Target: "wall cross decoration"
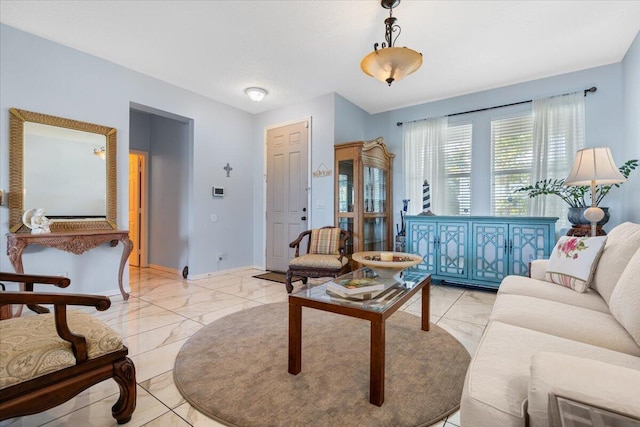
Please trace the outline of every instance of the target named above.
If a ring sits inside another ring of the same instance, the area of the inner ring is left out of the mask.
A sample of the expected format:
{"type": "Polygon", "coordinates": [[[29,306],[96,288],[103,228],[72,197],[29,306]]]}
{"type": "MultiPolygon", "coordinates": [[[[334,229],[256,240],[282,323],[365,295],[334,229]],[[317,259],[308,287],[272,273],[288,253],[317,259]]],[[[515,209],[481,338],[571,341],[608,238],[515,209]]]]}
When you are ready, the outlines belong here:
{"type": "Polygon", "coordinates": [[[230,171],[234,168],[230,167],[229,163],[228,162],[224,168],[223,168],[226,172],[226,176],[229,177],[230,177],[230,171]]]}

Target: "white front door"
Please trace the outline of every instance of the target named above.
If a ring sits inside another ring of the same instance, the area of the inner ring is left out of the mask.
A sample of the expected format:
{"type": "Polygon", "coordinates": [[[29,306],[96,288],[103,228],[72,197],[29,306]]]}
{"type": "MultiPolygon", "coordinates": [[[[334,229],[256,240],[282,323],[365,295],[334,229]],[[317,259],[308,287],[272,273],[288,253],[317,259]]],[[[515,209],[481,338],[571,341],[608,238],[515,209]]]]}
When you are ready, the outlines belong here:
{"type": "Polygon", "coordinates": [[[309,121],[303,121],[298,123],[267,130],[267,137],[266,239],[266,270],[286,272],[289,261],[294,255],[294,251],[289,248],[289,243],[296,239],[301,232],[308,229],[308,149],[309,121]]]}

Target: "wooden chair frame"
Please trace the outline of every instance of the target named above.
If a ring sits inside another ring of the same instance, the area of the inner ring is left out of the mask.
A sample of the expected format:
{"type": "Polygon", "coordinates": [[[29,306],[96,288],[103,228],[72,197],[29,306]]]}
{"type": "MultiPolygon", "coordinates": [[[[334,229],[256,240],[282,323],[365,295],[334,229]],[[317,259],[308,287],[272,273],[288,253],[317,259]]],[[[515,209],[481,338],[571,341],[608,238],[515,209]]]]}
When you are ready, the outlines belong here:
{"type": "MultiPolygon", "coordinates": [[[[303,284],[307,284],[308,278],[329,277],[337,277],[350,271],[351,267],[349,261],[339,269],[320,268],[314,267],[290,266],[287,271],[285,285],[288,293],[292,293],[293,287],[291,282],[293,275],[302,277],[303,284]]],[[[298,238],[289,244],[289,248],[295,248],[295,257],[300,257],[300,247],[306,236],[307,244],[306,253],[309,253],[311,241],[311,234],[312,230],[306,230],[301,233],[298,238]]],[[[341,262],[346,255],[345,250],[346,246],[346,242],[350,237],[350,231],[340,229],[339,253],[340,253],[339,259],[341,262]]],[[[326,226],[321,229],[332,228],[337,228],[332,226],[326,226]]]]}
{"type": "MultiPolygon", "coordinates": [[[[112,415],[119,424],[127,423],[131,418],[136,405],[136,387],[135,368],[131,360],[127,357],[128,351],[127,347],[92,359],[88,359],[86,337],[72,333],[68,327],[66,313],[68,305],[75,305],[95,307],[99,312],[109,308],[111,303],[108,297],[97,295],[49,293],[37,293],[30,290],[24,292],[0,292],[0,306],[10,304],[23,304],[38,307],[37,304],[52,304],[54,308],[54,316],[58,335],[70,343],[76,359],[76,364],[5,388],[0,390],[0,420],[33,414],[47,410],[67,401],[89,387],[112,377],[120,388],[120,397],[112,408],[112,415]]],[[[63,288],[69,286],[70,280],[64,277],[28,275],[7,273],[0,273],[0,282],[8,282],[25,283],[27,289],[32,288],[34,283],[43,284],[51,284],[63,288]]]]}

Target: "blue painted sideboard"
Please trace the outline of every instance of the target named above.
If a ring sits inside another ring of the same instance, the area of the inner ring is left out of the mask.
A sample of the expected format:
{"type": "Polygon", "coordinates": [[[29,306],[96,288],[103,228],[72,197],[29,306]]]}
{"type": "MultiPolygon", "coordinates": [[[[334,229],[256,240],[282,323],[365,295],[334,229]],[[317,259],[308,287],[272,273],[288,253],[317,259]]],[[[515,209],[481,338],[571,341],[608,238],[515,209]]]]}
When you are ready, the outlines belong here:
{"type": "Polygon", "coordinates": [[[406,216],[406,252],[422,255],[424,261],[413,268],[433,275],[431,280],[496,289],[507,274],[528,276],[529,262],[534,259],[548,258],[555,244],[555,224],[558,218],[554,217],[501,217],[479,216],[406,216]]]}

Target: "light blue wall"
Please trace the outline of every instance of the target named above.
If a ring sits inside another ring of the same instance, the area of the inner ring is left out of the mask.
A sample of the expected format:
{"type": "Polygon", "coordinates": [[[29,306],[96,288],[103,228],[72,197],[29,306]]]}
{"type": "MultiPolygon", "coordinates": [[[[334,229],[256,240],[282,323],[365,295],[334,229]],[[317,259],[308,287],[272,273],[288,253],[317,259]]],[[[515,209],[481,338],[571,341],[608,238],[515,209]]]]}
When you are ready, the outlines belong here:
{"type": "Polygon", "coordinates": [[[189,220],[188,216],[189,140],[189,124],[160,116],[152,115],[150,121],[150,137],[151,143],[149,175],[150,186],[149,193],[149,244],[148,261],[150,265],[158,265],[180,271],[187,265],[187,254],[189,238],[188,231],[189,220]]]}
{"type": "MultiPolygon", "coordinates": [[[[640,159],[640,32],[639,32],[622,62],[624,129],[624,134],[621,142],[624,146],[624,159],[640,159]]],[[[624,184],[625,197],[624,197],[623,209],[626,214],[625,220],[640,223],[640,170],[636,170],[630,177],[628,182],[624,184]]]]}
{"type": "MultiPolygon", "coordinates": [[[[370,116],[367,125],[367,138],[383,135],[393,153],[397,155],[394,167],[394,211],[397,224],[404,194],[402,139],[402,128],[397,126],[395,122],[403,122],[467,111],[577,91],[596,86],[598,91],[586,97],[586,146],[610,146],[617,162],[621,163],[628,159],[623,137],[622,118],[622,67],[619,63],[576,72],[560,75],[496,89],[395,110],[370,116]]],[[[473,123],[472,215],[490,215],[490,177],[487,172],[490,168],[490,124],[491,120],[531,110],[531,103],[517,106],[452,117],[453,122],[465,121],[473,123]]],[[[613,190],[607,197],[607,203],[613,215],[607,228],[629,218],[630,212],[621,205],[622,200],[637,188],[638,183],[613,190]]]]}
{"type": "MultiPolygon", "coordinates": [[[[190,136],[193,140],[190,156],[190,175],[188,185],[188,218],[181,218],[189,230],[189,256],[190,274],[197,275],[253,264],[253,167],[249,153],[256,147],[252,138],[252,116],[236,109],[100,59],[4,25],[0,25],[0,187],[8,189],[8,167],[9,133],[6,126],[9,120],[8,110],[12,107],[109,126],[117,129],[118,145],[118,227],[128,228],[128,163],[130,112],[131,103],[146,105],[193,120],[190,136]],[[226,186],[228,195],[222,200],[212,200],[211,185],[226,186]],[[223,168],[228,161],[234,169],[227,179],[223,168]],[[217,262],[217,252],[227,253],[227,259],[217,262]],[[212,213],[217,213],[219,220],[215,224],[209,220],[212,213]]],[[[68,273],[73,285],[67,291],[91,293],[117,293],[117,273],[121,251],[105,245],[79,256],[50,249],[31,247],[24,254],[25,271],[36,274],[68,273]]],[[[8,209],[4,205],[0,210],[0,246],[5,248],[8,229],[8,209]]],[[[13,271],[6,254],[0,255],[0,271],[13,271]]],[[[128,284],[128,272],[124,274],[128,284]]]]}
{"type": "MultiPolygon", "coordinates": [[[[335,97],[335,120],[334,139],[335,143],[365,140],[366,126],[369,115],[366,111],[357,106],[341,96],[336,94],[335,97]]],[[[333,166],[328,167],[333,168],[333,166]]]]}
{"type": "Polygon", "coordinates": [[[130,149],[148,152],[150,151],[150,115],[142,112],[132,110],[130,116],[130,149]]]}

